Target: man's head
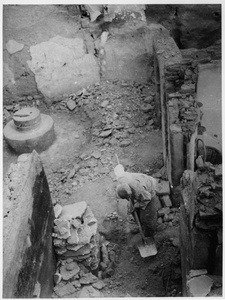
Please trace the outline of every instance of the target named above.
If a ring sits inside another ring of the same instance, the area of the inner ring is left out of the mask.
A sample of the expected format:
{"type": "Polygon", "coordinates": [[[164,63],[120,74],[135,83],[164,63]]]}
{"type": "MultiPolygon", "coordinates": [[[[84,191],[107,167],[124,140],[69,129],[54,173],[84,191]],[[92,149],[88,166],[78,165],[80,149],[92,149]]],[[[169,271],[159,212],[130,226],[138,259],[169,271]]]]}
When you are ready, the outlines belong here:
{"type": "Polygon", "coordinates": [[[127,201],[130,197],[132,193],[132,192],[129,185],[127,184],[121,184],[117,186],[116,191],[117,195],[121,198],[123,199],[127,199],[127,201]]]}

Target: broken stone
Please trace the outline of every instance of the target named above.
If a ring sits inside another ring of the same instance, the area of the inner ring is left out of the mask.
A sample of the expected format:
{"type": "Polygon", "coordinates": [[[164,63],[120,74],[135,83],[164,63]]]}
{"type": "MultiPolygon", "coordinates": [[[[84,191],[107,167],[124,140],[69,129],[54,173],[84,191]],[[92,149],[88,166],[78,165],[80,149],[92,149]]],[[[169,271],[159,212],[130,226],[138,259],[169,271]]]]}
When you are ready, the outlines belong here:
{"type": "Polygon", "coordinates": [[[79,171],[80,175],[84,176],[89,175],[89,170],[86,168],[81,168],[79,171]]]}
{"type": "Polygon", "coordinates": [[[54,246],[57,247],[61,248],[65,248],[66,243],[64,239],[62,239],[54,238],[53,241],[54,246]]]}
{"type": "Polygon", "coordinates": [[[69,174],[68,177],[70,179],[74,177],[76,171],[74,170],[76,169],[72,169],[69,174]]]}
{"type": "Polygon", "coordinates": [[[81,284],[79,280],[75,280],[71,282],[75,288],[80,288],[81,286],[81,284]]]}
{"type": "Polygon", "coordinates": [[[203,269],[199,270],[190,270],[189,274],[191,278],[196,277],[202,275],[206,275],[207,274],[207,270],[206,269],[203,269]]]}
{"type": "Polygon", "coordinates": [[[150,126],[154,124],[154,120],[152,119],[150,119],[148,123],[148,126],[150,126]]]}
{"type": "Polygon", "coordinates": [[[62,275],[61,274],[57,272],[57,273],[54,274],[54,281],[56,285],[62,280],[62,275]]]}
{"type": "Polygon", "coordinates": [[[204,162],[202,156],[198,156],[198,158],[196,160],[196,164],[198,168],[203,168],[204,166],[204,162]]]}
{"type": "Polygon", "coordinates": [[[90,242],[92,236],[96,234],[97,232],[97,225],[96,223],[92,225],[91,226],[87,225],[84,226],[82,230],[80,229],[78,229],[79,244],[83,244],[84,245],[90,242]]]}
{"type": "Polygon", "coordinates": [[[180,247],[180,241],[178,237],[174,237],[176,238],[172,238],[171,241],[172,245],[175,247],[180,247]]]}
{"type": "MultiPolygon", "coordinates": [[[[89,156],[89,154],[84,152],[79,156],[81,158],[79,159],[86,160],[89,156]]],[[[77,172],[80,168],[79,164],[78,166],[79,166],[78,170],[76,170],[77,172]]]]}
{"type": "Polygon", "coordinates": [[[170,199],[170,196],[168,195],[162,195],[161,198],[160,197],[163,207],[172,207],[172,203],[170,199]]]}
{"type": "Polygon", "coordinates": [[[89,273],[89,271],[82,263],[78,263],[78,265],[80,268],[80,274],[82,271],[82,275],[83,274],[89,273]]]}
{"type": "Polygon", "coordinates": [[[153,111],[153,106],[150,104],[145,104],[141,106],[141,110],[145,113],[147,113],[151,111],[152,109],[153,111]]]}
{"type": "Polygon", "coordinates": [[[33,294],[33,298],[40,298],[41,286],[39,282],[38,281],[35,285],[33,294]]]}
{"type": "Polygon", "coordinates": [[[123,141],[119,144],[121,148],[122,147],[126,147],[130,145],[131,143],[131,141],[123,141]]]}
{"type": "Polygon", "coordinates": [[[157,221],[158,224],[162,224],[163,222],[163,220],[160,216],[157,221]]]}
{"type": "Polygon", "coordinates": [[[100,265],[99,265],[102,271],[106,270],[107,266],[108,265],[103,262],[100,262],[100,265]]]}
{"type": "Polygon", "coordinates": [[[90,285],[91,286],[86,286],[82,287],[82,288],[78,296],[78,298],[91,298],[89,297],[96,298],[100,298],[101,296],[101,295],[100,291],[94,288],[90,285]]]}
{"type": "Polygon", "coordinates": [[[60,216],[60,219],[71,220],[72,218],[74,219],[78,218],[82,218],[82,217],[84,213],[87,208],[87,203],[85,201],[81,201],[76,203],[64,206],[63,207],[62,212],[60,216]]]}
{"type": "Polygon", "coordinates": [[[128,128],[127,132],[130,134],[134,134],[135,133],[135,129],[133,128],[128,128]]]}
{"type": "Polygon", "coordinates": [[[161,181],[157,183],[157,187],[156,191],[158,195],[164,195],[168,194],[169,196],[170,192],[170,186],[169,181],[161,181]]]}
{"type": "Polygon", "coordinates": [[[71,236],[70,229],[70,224],[67,220],[57,219],[53,222],[57,225],[55,226],[54,227],[54,232],[57,233],[57,237],[60,239],[66,239],[71,236]]]}
{"type": "Polygon", "coordinates": [[[213,284],[213,280],[209,277],[205,275],[200,275],[202,276],[195,277],[186,282],[189,289],[190,295],[190,296],[195,297],[206,297],[211,290],[211,288],[213,284]]]}
{"type": "Polygon", "coordinates": [[[111,135],[112,133],[112,129],[110,129],[108,130],[102,131],[100,135],[99,136],[103,138],[105,138],[111,135]]]}
{"type": "Polygon", "coordinates": [[[70,295],[77,291],[76,290],[74,286],[70,283],[67,284],[63,286],[58,286],[54,287],[54,291],[58,297],[62,298],[69,295],[70,295]]]}
{"type": "Polygon", "coordinates": [[[109,101],[108,100],[104,100],[101,104],[101,107],[104,108],[109,104],[109,101]]]}
{"type": "Polygon", "coordinates": [[[67,101],[67,106],[70,111],[74,110],[76,106],[76,102],[73,100],[71,99],[67,101]]]}
{"type": "Polygon", "coordinates": [[[218,213],[220,212],[215,211],[213,208],[204,206],[205,207],[201,206],[201,208],[199,210],[199,215],[201,219],[207,219],[211,217],[213,218],[214,217],[220,214],[218,213]]]}
{"type": "Polygon", "coordinates": [[[69,246],[71,245],[67,245],[67,249],[75,252],[81,248],[82,247],[84,246],[82,245],[74,245],[76,246],[73,245],[69,246]]]}
{"type": "Polygon", "coordinates": [[[93,287],[99,290],[103,289],[106,285],[102,280],[98,280],[98,281],[92,284],[93,287]]]}
{"type": "Polygon", "coordinates": [[[90,254],[91,248],[90,244],[88,243],[87,243],[74,253],[74,256],[83,256],[89,254],[90,254]]]}
{"type": "Polygon", "coordinates": [[[59,217],[62,211],[62,206],[58,204],[57,203],[54,207],[54,214],[56,219],[59,217]]]}
{"type": "Polygon", "coordinates": [[[83,216],[83,224],[91,226],[96,223],[97,223],[97,219],[94,216],[94,215],[91,210],[89,206],[87,206],[87,208],[83,216]]]}
{"type": "Polygon", "coordinates": [[[165,214],[163,218],[163,219],[164,222],[168,222],[169,221],[169,217],[168,214],[165,214]]]}
{"type": "Polygon", "coordinates": [[[222,175],[222,164],[215,166],[215,176],[217,177],[221,177],[222,175]]]}
{"type": "MultiPolygon", "coordinates": [[[[75,260],[73,261],[80,262],[82,261],[84,263],[85,261],[90,259],[91,262],[91,253],[84,255],[77,256],[75,252],[73,251],[69,251],[69,250],[65,252],[62,257],[64,258],[71,257],[75,260]]],[[[85,264],[86,266],[90,266],[90,262],[89,264],[85,264]]]]}
{"type": "Polygon", "coordinates": [[[66,248],[55,248],[55,250],[58,255],[62,255],[67,252],[66,248]]]}
{"type": "Polygon", "coordinates": [[[66,270],[70,271],[74,270],[77,266],[77,263],[72,261],[72,262],[66,264],[65,267],[66,265],[66,270]]]}
{"type": "Polygon", "coordinates": [[[68,244],[73,244],[71,245],[75,244],[78,244],[79,240],[77,229],[73,228],[71,228],[71,235],[67,240],[68,244]]]}
{"type": "Polygon", "coordinates": [[[77,229],[80,228],[81,224],[81,220],[79,219],[75,219],[71,221],[71,225],[75,228],[77,229]]]}
{"type": "Polygon", "coordinates": [[[195,86],[194,84],[190,84],[186,85],[188,84],[183,84],[181,87],[180,92],[181,94],[190,93],[190,94],[195,92],[195,86]]]}
{"type": "Polygon", "coordinates": [[[73,263],[62,265],[60,268],[60,274],[62,275],[62,279],[67,281],[68,280],[72,278],[74,276],[79,273],[80,269],[77,263],[75,262],[71,262],[73,263]],[[67,267],[70,269],[69,271],[67,268],[67,267]],[[72,271],[71,269],[72,267],[72,271]]]}
{"type": "Polygon", "coordinates": [[[16,52],[20,51],[24,48],[24,44],[16,42],[15,40],[9,40],[6,44],[6,48],[9,53],[12,54],[16,53],[16,52]]]}
{"type": "Polygon", "coordinates": [[[144,100],[145,103],[151,103],[154,99],[154,97],[150,95],[151,96],[147,96],[144,100]]]}
{"type": "Polygon", "coordinates": [[[97,159],[99,159],[101,156],[101,151],[97,150],[98,151],[94,151],[92,154],[93,157],[97,159]]]}
{"type": "Polygon", "coordinates": [[[170,212],[170,208],[168,207],[163,207],[165,208],[160,208],[162,209],[158,210],[158,216],[160,217],[164,217],[164,215],[168,215],[170,212]]]}
{"type": "Polygon", "coordinates": [[[88,284],[94,283],[98,281],[98,278],[94,275],[91,273],[85,273],[87,274],[83,274],[83,275],[80,279],[80,283],[85,285],[88,284]]]}

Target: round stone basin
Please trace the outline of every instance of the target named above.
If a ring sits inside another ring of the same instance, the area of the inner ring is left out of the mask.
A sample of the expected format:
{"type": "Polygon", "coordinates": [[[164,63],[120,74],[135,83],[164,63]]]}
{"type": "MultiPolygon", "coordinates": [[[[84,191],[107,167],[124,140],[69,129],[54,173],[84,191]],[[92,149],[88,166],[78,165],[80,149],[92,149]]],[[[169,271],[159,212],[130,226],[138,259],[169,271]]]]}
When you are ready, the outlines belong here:
{"type": "Polygon", "coordinates": [[[32,107],[28,108],[24,108],[20,110],[15,113],[12,120],[6,124],[4,128],[3,133],[5,139],[10,146],[18,153],[29,153],[35,150],[40,153],[48,148],[53,142],[55,138],[54,128],[54,124],[53,119],[49,116],[45,114],[41,114],[37,108],[32,107]]]}
{"type": "Polygon", "coordinates": [[[41,116],[40,111],[36,108],[32,107],[30,108],[24,108],[18,111],[14,114],[13,119],[15,126],[20,130],[29,130],[32,128],[34,128],[40,124],[41,120],[41,116]]]}

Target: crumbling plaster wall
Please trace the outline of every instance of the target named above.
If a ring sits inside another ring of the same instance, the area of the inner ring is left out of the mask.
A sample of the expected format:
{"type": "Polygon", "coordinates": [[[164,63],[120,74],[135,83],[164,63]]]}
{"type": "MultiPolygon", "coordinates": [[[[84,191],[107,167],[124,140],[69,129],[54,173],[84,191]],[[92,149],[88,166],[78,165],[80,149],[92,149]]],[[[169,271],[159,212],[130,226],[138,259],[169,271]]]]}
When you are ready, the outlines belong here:
{"type": "Polygon", "coordinates": [[[182,47],[199,46],[192,41],[196,40],[209,43],[220,37],[221,5],[204,5],[196,7],[189,5],[97,5],[94,9],[89,7],[89,17],[87,11],[80,11],[81,6],[75,5],[3,5],[3,64],[4,74],[3,86],[4,104],[12,104],[12,102],[25,101],[31,102],[33,100],[40,99],[50,104],[54,101],[58,101],[72,93],[76,93],[79,89],[103,79],[120,80],[131,80],[139,82],[145,82],[152,79],[153,71],[153,50],[152,46],[155,24],[163,24],[175,39],[179,47],[179,39],[182,40],[182,47]],[[208,32],[212,33],[213,40],[208,38],[208,32]],[[197,24],[192,20],[198,20],[197,24]]]}
{"type": "Polygon", "coordinates": [[[12,100],[21,101],[36,99],[42,96],[45,101],[50,104],[78,91],[83,87],[90,85],[103,79],[128,79],[146,82],[150,77],[148,61],[149,55],[149,50],[143,40],[147,40],[143,34],[136,40],[139,35],[139,28],[146,24],[143,18],[143,6],[121,6],[119,10],[113,7],[112,20],[105,22],[101,20],[90,22],[90,17],[82,17],[78,5],[5,5],[3,11],[3,50],[4,72],[4,103],[11,104],[12,100]],[[133,40],[129,41],[132,32],[133,40]],[[109,42],[104,50],[108,38],[109,42]]]}

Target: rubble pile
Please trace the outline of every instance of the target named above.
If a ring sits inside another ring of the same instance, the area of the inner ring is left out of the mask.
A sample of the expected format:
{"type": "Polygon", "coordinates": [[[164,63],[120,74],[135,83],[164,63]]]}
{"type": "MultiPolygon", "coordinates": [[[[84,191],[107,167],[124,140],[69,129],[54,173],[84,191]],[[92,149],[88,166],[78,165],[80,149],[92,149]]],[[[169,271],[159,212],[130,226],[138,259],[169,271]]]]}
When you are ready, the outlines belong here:
{"type": "Polygon", "coordinates": [[[98,268],[99,260],[99,248],[98,244],[97,221],[93,214],[91,210],[87,205],[85,201],[80,202],[62,207],[58,204],[54,207],[56,219],[54,220],[54,224],[53,243],[57,254],[60,259],[72,258],[73,261],[82,263],[86,267],[90,270],[93,271],[98,268]]]}
{"type": "Polygon", "coordinates": [[[54,111],[65,111],[70,112],[68,105],[73,104],[73,113],[79,113],[81,120],[81,124],[89,123],[89,127],[85,130],[85,134],[90,136],[90,140],[91,146],[81,152],[74,153],[74,161],[71,161],[62,168],[50,171],[48,175],[49,186],[52,194],[52,198],[57,202],[81,187],[87,182],[98,180],[100,178],[108,175],[113,178],[113,169],[116,163],[115,152],[120,158],[124,158],[124,151],[129,152],[129,160],[121,162],[131,171],[149,173],[154,169],[161,168],[163,164],[162,157],[162,153],[159,153],[155,160],[149,165],[144,165],[142,169],[138,169],[133,162],[136,161],[136,152],[131,148],[138,147],[140,140],[144,141],[148,139],[149,132],[153,132],[154,135],[159,136],[159,128],[155,124],[155,87],[152,83],[145,84],[122,81],[101,81],[101,83],[90,86],[73,95],[67,95],[64,100],[57,104],[53,107],[54,111]],[[62,194],[61,198],[58,194],[62,194]]]}
{"type": "Polygon", "coordinates": [[[161,180],[158,185],[157,194],[158,194],[161,206],[162,207],[158,209],[158,218],[157,222],[159,226],[160,227],[164,228],[165,226],[169,226],[171,227],[175,225],[179,222],[179,209],[174,207],[172,207],[172,202],[170,196],[170,186],[169,181],[161,180]]]}
{"type": "Polygon", "coordinates": [[[102,294],[98,291],[105,287],[105,283],[101,280],[113,276],[115,265],[118,260],[119,250],[120,250],[118,245],[105,240],[102,236],[99,235],[97,228],[97,221],[90,208],[85,201],[82,201],[77,203],[64,206],[57,204],[54,207],[55,217],[54,224],[53,243],[58,259],[56,272],[54,276],[55,285],[54,290],[55,296],[60,297],[72,296],[77,297],[100,297],[102,294]]]}

